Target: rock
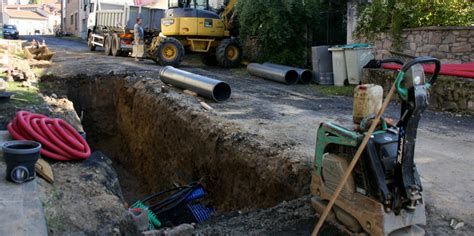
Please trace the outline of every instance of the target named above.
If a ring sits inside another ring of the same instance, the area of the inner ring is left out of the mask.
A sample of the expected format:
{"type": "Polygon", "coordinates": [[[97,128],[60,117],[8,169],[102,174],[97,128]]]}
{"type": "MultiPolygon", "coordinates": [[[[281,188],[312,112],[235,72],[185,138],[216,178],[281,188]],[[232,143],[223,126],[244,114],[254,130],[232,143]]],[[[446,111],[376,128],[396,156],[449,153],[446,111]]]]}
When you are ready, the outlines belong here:
{"type": "Polygon", "coordinates": [[[444,38],[443,43],[443,44],[447,44],[454,43],[456,39],[456,36],[454,34],[450,34],[444,38]]]}
{"type": "Polygon", "coordinates": [[[143,232],[143,235],[150,236],[189,236],[193,235],[194,227],[193,225],[189,224],[183,224],[173,228],[169,229],[165,229],[155,230],[143,232]]]}
{"type": "Polygon", "coordinates": [[[438,47],[438,49],[439,51],[444,52],[449,52],[449,46],[445,44],[441,45],[438,47]]]}
{"type": "Polygon", "coordinates": [[[3,91],[7,89],[7,84],[5,80],[1,78],[0,79],[0,91],[3,91]]]}
{"type": "Polygon", "coordinates": [[[388,40],[385,40],[383,44],[383,48],[386,49],[390,49],[392,46],[392,41],[388,40]]]}
{"type": "Polygon", "coordinates": [[[429,43],[434,44],[440,44],[442,40],[441,41],[442,36],[441,38],[441,33],[435,32],[430,32],[429,35],[429,43]]]}
{"type": "Polygon", "coordinates": [[[434,52],[432,51],[437,51],[438,49],[439,48],[435,45],[427,44],[428,45],[423,45],[422,48],[422,52],[427,53],[434,52]]]}
{"type": "Polygon", "coordinates": [[[458,111],[458,107],[457,103],[453,102],[448,102],[444,104],[444,110],[450,111],[453,112],[458,111]]]}
{"type": "Polygon", "coordinates": [[[436,58],[441,59],[446,58],[446,54],[441,52],[435,52],[431,53],[431,56],[436,58]]]}
{"type": "Polygon", "coordinates": [[[472,48],[471,45],[467,44],[468,45],[464,45],[453,47],[451,48],[451,52],[455,52],[453,53],[460,52],[471,52],[472,48]]]}
{"type": "Polygon", "coordinates": [[[423,41],[423,37],[421,35],[417,34],[415,37],[415,41],[417,44],[421,44],[423,41]]]}
{"type": "Polygon", "coordinates": [[[474,101],[468,101],[467,109],[473,111],[474,111],[474,101]]]}
{"type": "Polygon", "coordinates": [[[464,222],[456,220],[457,219],[451,219],[450,223],[450,227],[454,230],[456,230],[464,226],[464,222]]]}
{"type": "Polygon", "coordinates": [[[29,88],[32,87],[31,83],[28,81],[23,81],[21,85],[23,87],[29,88]]]}
{"type": "Polygon", "coordinates": [[[417,47],[417,44],[412,42],[410,43],[409,44],[410,50],[415,51],[416,51],[417,47]]]}
{"type": "Polygon", "coordinates": [[[52,97],[56,99],[58,98],[56,94],[54,93],[52,93],[51,96],[52,97]]]}

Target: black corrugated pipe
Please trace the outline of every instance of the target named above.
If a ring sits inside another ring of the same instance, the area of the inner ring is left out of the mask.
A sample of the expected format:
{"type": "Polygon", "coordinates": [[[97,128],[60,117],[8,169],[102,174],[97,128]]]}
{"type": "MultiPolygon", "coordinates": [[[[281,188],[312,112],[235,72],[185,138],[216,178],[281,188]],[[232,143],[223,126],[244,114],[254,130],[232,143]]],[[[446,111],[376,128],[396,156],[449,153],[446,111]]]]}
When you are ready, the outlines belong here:
{"type": "Polygon", "coordinates": [[[275,64],[267,62],[266,62],[262,64],[264,65],[285,69],[291,70],[295,70],[298,73],[299,77],[298,83],[303,84],[308,84],[312,81],[313,77],[313,73],[309,70],[300,68],[292,67],[284,65],[275,64]]]}
{"type": "Polygon", "coordinates": [[[225,101],[230,98],[231,94],[231,87],[227,83],[207,77],[195,74],[169,66],[165,66],[160,71],[160,79],[165,83],[167,83],[179,88],[189,90],[194,92],[202,96],[207,98],[212,99],[217,102],[221,102],[225,101]]]}
{"type": "Polygon", "coordinates": [[[279,82],[289,84],[295,84],[298,80],[299,75],[298,74],[295,70],[291,69],[286,69],[268,66],[269,65],[264,65],[256,63],[250,63],[247,67],[247,71],[252,75],[279,82]]]}

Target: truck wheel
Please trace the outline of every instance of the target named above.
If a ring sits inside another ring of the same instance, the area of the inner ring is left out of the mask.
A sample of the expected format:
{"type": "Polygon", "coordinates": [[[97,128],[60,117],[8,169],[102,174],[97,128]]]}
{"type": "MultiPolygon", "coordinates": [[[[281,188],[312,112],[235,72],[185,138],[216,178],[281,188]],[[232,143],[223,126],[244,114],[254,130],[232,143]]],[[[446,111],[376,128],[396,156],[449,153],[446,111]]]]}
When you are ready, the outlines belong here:
{"type": "Polygon", "coordinates": [[[92,44],[93,39],[92,34],[89,34],[88,41],[88,46],[90,50],[91,51],[95,51],[96,49],[96,45],[94,44],[92,44]]]}
{"type": "Polygon", "coordinates": [[[120,38],[117,34],[113,34],[111,40],[111,54],[114,56],[119,56],[121,55],[120,44],[120,38]]]}
{"type": "Polygon", "coordinates": [[[184,48],[180,41],[174,38],[168,37],[163,39],[162,40],[158,46],[156,52],[156,61],[159,65],[164,66],[179,66],[183,58],[185,53],[184,48]]]}
{"type": "Polygon", "coordinates": [[[219,65],[223,67],[237,67],[240,63],[242,59],[242,49],[240,44],[238,40],[228,38],[230,39],[225,39],[221,41],[217,47],[216,52],[216,58],[219,65]]]}
{"type": "Polygon", "coordinates": [[[104,41],[104,54],[108,56],[111,55],[111,41],[112,41],[111,39],[112,37],[108,35],[109,36],[105,36],[104,41]]]}
{"type": "Polygon", "coordinates": [[[204,64],[210,66],[216,66],[218,64],[217,62],[215,50],[211,49],[210,48],[209,52],[201,54],[201,59],[204,64]]]}

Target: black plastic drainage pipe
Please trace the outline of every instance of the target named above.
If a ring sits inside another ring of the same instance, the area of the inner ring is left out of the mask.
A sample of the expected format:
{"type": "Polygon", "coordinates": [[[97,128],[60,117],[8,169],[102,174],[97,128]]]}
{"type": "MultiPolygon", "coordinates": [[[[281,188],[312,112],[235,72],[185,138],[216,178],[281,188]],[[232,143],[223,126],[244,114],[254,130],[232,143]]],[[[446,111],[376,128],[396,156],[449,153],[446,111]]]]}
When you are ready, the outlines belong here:
{"type": "Polygon", "coordinates": [[[247,67],[247,71],[252,75],[279,82],[289,84],[295,84],[298,80],[299,75],[298,74],[295,70],[291,69],[273,67],[256,63],[250,63],[247,67]]]}
{"type": "Polygon", "coordinates": [[[207,77],[199,75],[175,68],[171,66],[165,66],[160,71],[160,79],[165,83],[167,83],[179,88],[189,90],[194,92],[202,96],[207,98],[212,99],[217,102],[221,102],[225,101],[230,98],[231,94],[231,87],[227,83],[207,77]]]}
{"type": "Polygon", "coordinates": [[[309,70],[300,68],[292,67],[284,65],[275,64],[267,62],[266,62],[262,65],[279,68],[291,70],[295,70],[298,73],[299,77],[298,83],[303,84],[308,84],[312,81],[313,77],[313,73],[309,70]]]}

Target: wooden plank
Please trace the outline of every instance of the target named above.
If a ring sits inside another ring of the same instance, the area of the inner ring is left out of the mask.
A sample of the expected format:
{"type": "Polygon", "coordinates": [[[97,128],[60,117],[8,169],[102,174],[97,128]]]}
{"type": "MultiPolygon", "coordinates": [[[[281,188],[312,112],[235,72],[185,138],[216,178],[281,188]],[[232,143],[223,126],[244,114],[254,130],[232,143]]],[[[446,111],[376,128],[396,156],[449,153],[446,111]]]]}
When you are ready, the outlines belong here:
{"type": "Polygon", "coordinates": [[[35,169],[38,175],[50,183],[54,183],[54,177],[51,165],[43,159],[41,158],[40,157],[35,166],[35,169]]]}

